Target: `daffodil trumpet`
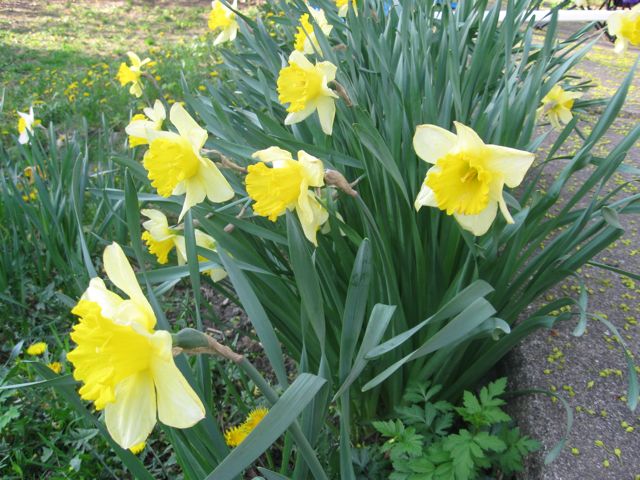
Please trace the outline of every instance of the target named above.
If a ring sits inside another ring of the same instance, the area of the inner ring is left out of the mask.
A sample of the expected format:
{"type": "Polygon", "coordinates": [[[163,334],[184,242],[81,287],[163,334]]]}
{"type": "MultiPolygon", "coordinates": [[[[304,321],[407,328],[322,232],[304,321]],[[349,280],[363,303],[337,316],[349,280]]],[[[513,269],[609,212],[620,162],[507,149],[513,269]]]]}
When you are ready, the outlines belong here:
{"type": "Polygon", "coordinates": [[[234,197],[234,190],[215,164],[209,159],[202,156],[201,152],[208,136],[207,132],[195,121],[179,103],[175,103],[170,110],[170,121],[178,132],[158,131],[148,128],[145,133],[150,146],[143,158],[143,163],[151,183],[157,190],[159,195],[166,197],[173,195],[185,195],[182,211],[179,216],[179,221],[191,207],[200,203],[206,198],[215,203],[222,203],[234,197]]]}
{"type": "Polygon", "coordinates": [[[321,160],[301,150],[298,153],[298,159],[294,160],[291,153],[274,146],[267,149],[258,151],[251,156],[260,162],[249,166],[247,175],[245,179],[247,192],[254,201],[253,210],[257,215],[264,216],[274,222],[288,210],[295,210],[307,239],[317,246],[316,234],[318,230],[328,219],[328,213],[314,192],[310,188],[324,186],[324,168],[321,160]]]}
{"type": "Polygon", "coordinates": [[[416,211],[423,206],[435,207],[454,217],[463,229],[467,230],[478,236],[485,234],[491,226],[499,209],[508,224],[514,222],[504,199],[503,189],[505,185],[511,188],[518,187],[534,160],[533,153],[496,145],[485,144],[472,129],[455,121],[456,134],[435,125],[418,125],[412,144],[419,158],[434,166],[429,169],[415,201],[416,211]]]}

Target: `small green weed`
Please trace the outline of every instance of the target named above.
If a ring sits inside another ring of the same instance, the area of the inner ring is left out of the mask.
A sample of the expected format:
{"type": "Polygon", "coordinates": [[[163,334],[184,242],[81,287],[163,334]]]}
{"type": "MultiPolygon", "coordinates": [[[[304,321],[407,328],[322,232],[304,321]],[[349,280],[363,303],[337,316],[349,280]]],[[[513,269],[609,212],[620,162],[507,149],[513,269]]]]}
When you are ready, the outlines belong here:
{"type": "Polygon", "coordinates": [[[506,378],[502,378],[481,389],[478,397],[469,391],[464,392],[463,405],[457,408],[447,401],[431,402],[432,398],[441,390],[441,386],[432,386],[428,383],[410,386],[402,399],[406,405],[396,408],[399,418],[395,420],[373,422],[374,428],[388,439],[380,449],[387,454],[392,463],[393,471],[389,478],[393,480],[469,480],[477,478],[481,472],[501,472],[504,478],[522,470],[522,461],[525,456],[539,448],[538,442],[520,434],[519,428],[510,426],[511,418],[501,408],[505,403],[501,396],[506,388],[506,378]]]}

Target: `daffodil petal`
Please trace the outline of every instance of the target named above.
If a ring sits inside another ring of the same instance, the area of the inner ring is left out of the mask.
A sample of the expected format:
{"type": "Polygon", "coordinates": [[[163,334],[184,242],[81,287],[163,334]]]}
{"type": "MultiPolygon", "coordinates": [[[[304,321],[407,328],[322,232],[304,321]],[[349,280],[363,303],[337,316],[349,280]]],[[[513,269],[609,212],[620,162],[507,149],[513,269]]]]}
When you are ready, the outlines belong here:
{"type": "Polygon", "coordinates": [[[535,158],[533,153],[496,145],[487,145],[486,150],[488,154],[486,160],[489,169],[500,174],[508,187],[513,188],[519,185],[523,180],[526,173],[531,166],[535,158]]]}
{"type": "Polygon", "coordinates": [[[299,163],[302,165],[305,173],[307,185],[313,187],[320,187],[324,185],[324,167],[322,161],[316,157],[300,149],[297,154],[299,163]]]}
{"type": "Polygon", "coordinates": [[[454,122],[457,135],[457,146],[460,151],[476,151],[483,148],[485,144],[475,131],[469,127],[459,122],[454,122]]]}
{"type": "Polygon", "coordinates": [[[274,167],[278,168],[278,164],[283,161],[292,160],[293,158],[290,152],[275,146],[273,146],[266,149],[260,150],[252,154],[252,158],[253,158],[265,163],[273,163],[274,167]]]}
{"type": "Polygon", "coordinates": [[[113,318],[118,308],[119,304],[124,301],[120,296],[115,293],[108,290],[102,279],[95,277],[90,280],[88,288],[86,289],[81,298],[87,300],[97,303],[101,309],[102,315],[108,318],[113,318]]]}
{"type": "Polygon", "coordinates": [[[303,53],[295,50],[290,54],[289,62],[296,63],[300,67],[304,69],[311,69],[315,67],[306,57],[303,53]]]}
{"type": "Polygon", "coordinates": [[[320,203],[312,192],[306,190],[306,199],[303,201],[299,201],[296,207],[296,211],[306,238],[317,247],[317,232],[321,226],[328,220],[328,213],[326,210],[320,203]]]}
{"type": "Polygon", "coordinates": [[[198,151],[202,148],[206,141],[208,136],[207,132],[193,119],[180,103],[176,103],[171,107],[170,114],[170,118],[171,122],[176,128],[181,136],[187,138],[191,143],[196,151],[198,151]]]}
{"type": "Polygon", "coordinates": [[[423,160],[434,165],[438,159],[446,155],[454,146],[456,142],[456,135],[449,131],[435,125],[427,124],[417,126],[413,139],[413,146],[418,156],[423,160]]]}
{"type": "MultiPolygon", "coordinates": [[[[108,277],[116,286],[147,311],[153,319],[155,325],[155,317],[152,309],[140,287],[130,264],[122,249],[118,244],[114,242],[105,249],[103,256],[104,267],[108,277]]],[[[153,324],[148,327],[152,328],[153,324]]]]}
{"type": "Polygon", "coordinates": [[[414,205],[416,210],[419,210],[422,206],[431,207],[439,207],[434,193],[430,187],[429,187],[423,182],[422,186],[416,198],[414,205]]]}
{"type": "Polygon", "coordinates": [[[316,104],[319,118],[322,130],[327,135],[331,135],[334,121],[336,108],[335,107],[335,101],[330,97],[322,97],[318,99],[316,104]]]}
{"type": "Polygon", "coordinates": [[[490,201],[487,207],[480,213],[476,215],[466,215],[454,213],[454,217],[463,228],[473,233],[474,235],[479,236],[483,235],[488,231],[496,217],[498,206],[498,201],[490,201]]]}
{"type": "Polygon", "coordinates": [[[170,334],[165,331],[158,331],[154,333],[152,340],[159,353],[153,358],[151,368],[157,394],[158,417],[162,423],[177,428],[189,428],[205,417],[205,410],[201,400],[175,365],[171,350],[172,342],[170,334]]]}
{"type": "Polygon", "coordinates": [[[498,198],[498,204],[501,212],[503,216],[508,224],[513,224],[514,220],[509,211],[507,206],[503,195],[501,194],[498,198]]]}
{"type": "Polygon", "coordinates": [[[111,436],[122,448],[127,449],[146,440],[156,424],[156,396],[152,377],[148,371],[144,371],[125,378],[115,388],[115,402],[107,404],[105,408],[105,423],[111,436]]]}
{"type": "Polygon", "coordinates": [[[234,192],[230,184],[214,163],[210,159],[202,158],[201,160],[200,173],[201,179],[205,189],[207,198],[214,203],[221,203],[231,199],[234,196],[234,192]]]}
{"type": "Polygon", "coordinates": [[[181,212],[179,216],[179,221],[181,221],[183,217],[190,208],[202,202],[206,196],[206,191],[205,187],[202,183],[200,178],[196,177],[184,180],[186,194],[181,212]]]}
{"type": "Polygon", "coordinates": [[[284,124],[286,125],[290,125],[301,122],[311,115],[316,109],[316,102],[309,102],[303,110],[289,113],[285,119],[284,124]]]}
{"type": "Polygon", "coordinates": [[[572,120],[573,116],[570,110],[566,108],[563,108],[558,110],[558,115],[562,123],[567,124],[572,120]]]}
{"type": "Polygon", "coordinates": [[[325,82],[327,83],[335,80],[336,75],[337,71],[337,66],[332,63],[328,61],[324,61],[316,63],[316,68],[321,71],[325,78],[325,82]]]}

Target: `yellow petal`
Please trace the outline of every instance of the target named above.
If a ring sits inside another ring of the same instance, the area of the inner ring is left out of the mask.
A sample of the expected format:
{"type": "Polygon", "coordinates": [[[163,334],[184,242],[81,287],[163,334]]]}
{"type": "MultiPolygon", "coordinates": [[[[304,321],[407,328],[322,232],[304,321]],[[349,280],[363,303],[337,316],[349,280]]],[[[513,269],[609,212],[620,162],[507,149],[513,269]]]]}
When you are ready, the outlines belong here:
{"type": "Polygon", "coordinates": [[[335,107],[335,101],[330,97],[320,97],[316,103],[319,118],[322,130],[327,135],[331,135],[333,126],[336,108],[335,107]]]}
{"type": "Polygon", "coordinates": [[[456,135],[449,131],[435,125],[427,124],[417,126],[413,141],[413,145],[417,155],[423,160],[434,165],[438,159],[444,157],[454,146],[456,142],[456,135]]]}
{"type": "Polygon", "coordinates": [[[156,396],[152,377],[147,370],[130,376],[119,383],[116,387],[115,402],[107,404],[105,408],[105,422],[108,430],[113,439],[125,450],[146,440],[156,424],[156,396]]]}
{"type": "Polygon", "coordinates": [[[316,236],[319,229],[328,219],[328,213],[324,207],[322,206],[313,193],[307,190],[304,196],[305,200],[299,201],[296,207],[296,212],[298,215],[304,233],[307,239],[317,247],[317,241],[316,236]]]}
{"type": "Polygon", "coordinates": [[[186,194],[182,209],[179,216],[179,221],[182,221],[182,219],[188,210],[192,207],[204,201],[206,194],[205,188],[200,179],[201,178],[193,177],[195,178],[190,178],[183,181],[186,194]]]}
{"type": "Polygon", "coordinates": [[[423,182],[422,186],[416,198],[414,205],[416,210],[419,210],[422,206],[433,207],[438,207],[438,205],[434,192],[423,182]]]}
{"type": "Polygon", "coordinates": [[[207,132],[201,127],[197,123],[182,106],[180,103],[176,103],[171,107],[170,114],[170,118],[171,122],[176,128],[181,136],[187,138],[191,143],[196,151],[198,151],[202,148],[206,141],[208,136],[207,132]]]}
{"type": "Polygon", "coordinates": [[[114,284],[117,287],[124,292],[142,308],[145,310],[148,316],[147,328],[150,329],[154,327],[156,322],[155,316],[151,307],[143,293],[127,258],[119,245],[115,242],[105,248],[103,256],[104,267],[108,277],[114,284]]]}
{"type": "Polygon", "coordinates": [[[214,203],[221,203],[230,200],[234,195],[233,189],[227,180],[214,163],[209,159],[205,158],[201,158],[200,174],[202,182],[204,186],[207,198],[214,203]]]}
{"type": "Polygon", "coordinates": [[[480,236],[486,233],[491,226],[496,217],[498,206],[498,202],[494,201],[490,201],[486,208],[478,214],[474,215],[466,215],[455,213],[453,214],[455,218],[462,227],[477,236],[480,236]]]}
{"type": "Polygon", "coordinates": [[[260,150],[252,154],[252,158],[257,159],[265,163],[273,163],[273,166],[277,168],[282,166],[282,161],[293,160],[291,153],[285,150],[275,146],[273,146],[266,149],[260,150]]]}
{"type": "Polygon", "coordinates": [[[496,145],[486,145],[486,151],[488,154],[486,158],[487,165],[492,171],[497,172],[501,175],[506,185],[511,188],[518,186],[523,180],[528,170],[531,166],[535,158],[533,153],[496,145]]]}
{"type": "Polygon", "coordinates": [[[469,127],[459,122],[453,122],[456,128],[457,138],[457,147],[459,151],[477,151],[484,148],[485,144],[475,131],[469,127]]]}
{"type": "Polygon", "coordinates": [[[324,169],[322,161],[316,157],[311,155],[301,149],[297,154],[299,163],[302,165],[306,180],[308,186],[315,187],[320,187],[324,185],[324,169]]]}
{"type": "Polygon", "coordinates": [[[164,424],[178,428],[189,428],[205,417],[205,410],[201,400],[175,365],[171,350],[172,344],[171,335],[165,331],[156,331],[152,340],[158,351],[152,362],[151,367],[157,394],[158,417],[164,424]]]}
{"type": "Polygon", "coordinates": [[[102,315],[108,318],[113,318],[118,310],[118,306],[124,301],[120,296],[108,290],[102,279],[95,277],[90,280],[89,286],[82,295],[81,299],[91,301],[97,303],[101,309],[102,315]]]}

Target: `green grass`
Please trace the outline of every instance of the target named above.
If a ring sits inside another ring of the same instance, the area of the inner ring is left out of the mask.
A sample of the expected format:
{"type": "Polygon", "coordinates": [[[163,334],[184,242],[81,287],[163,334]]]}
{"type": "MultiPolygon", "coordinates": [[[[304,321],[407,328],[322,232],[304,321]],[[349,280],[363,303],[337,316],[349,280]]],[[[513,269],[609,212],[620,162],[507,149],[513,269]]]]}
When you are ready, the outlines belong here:
{"type": "Polygon", "coordinates": [[[4,86],[4,103],[0,116],[0,138],[7,142],[8,136],[17,134],[17,111],[27,111],[32,104],[38,117],[46,126],[51,120],[63,131],[79,127],[85,117],[91,126],[97,126],[103,113],[111,124],[121,128],[126,124],[131,110],[137,111],[148,105],[145,98],[136,99],[129,94],[127,87],[121,87],[115,77],[120,63],[126,61],[126,51],[133,50],[143,58],[147,56],[157,63],[148,70],[156,77],[164,97],[170,102],[179,97],[181,91],[180,78],[182,71],[186,72],[186,81],[194,89],[211,77],[217,56],[212,47],[206,24],[208,5],[186,6],[159,6],[137,5],[121,2],[114,3],[69,2],[38,5],[36,12],[14,11],[0,18],[0,48],[3,53],[0,63],[0,85],[4,86]]]}

